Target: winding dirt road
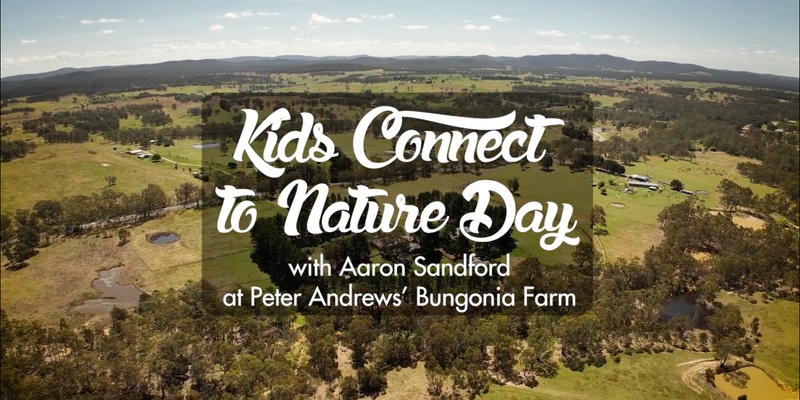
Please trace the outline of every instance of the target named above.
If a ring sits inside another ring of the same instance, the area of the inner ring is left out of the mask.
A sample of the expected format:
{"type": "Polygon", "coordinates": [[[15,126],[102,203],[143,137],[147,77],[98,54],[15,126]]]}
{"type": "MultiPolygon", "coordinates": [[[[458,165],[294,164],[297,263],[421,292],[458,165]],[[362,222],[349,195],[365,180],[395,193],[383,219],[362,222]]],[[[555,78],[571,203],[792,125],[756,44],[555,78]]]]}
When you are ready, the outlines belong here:
{"type": "Polygon", "coordinates": [[[702,396],[707,396],[701,385],[696,383],[693,378],[698,374],[703,374],[706,369],[715,367],[719,362],[712,358],[708,358],[704,359],[698,359],[678,364],[678,366],[692,365],[681,374],[681,379],[686,386],[696,393],[702,396]]]}

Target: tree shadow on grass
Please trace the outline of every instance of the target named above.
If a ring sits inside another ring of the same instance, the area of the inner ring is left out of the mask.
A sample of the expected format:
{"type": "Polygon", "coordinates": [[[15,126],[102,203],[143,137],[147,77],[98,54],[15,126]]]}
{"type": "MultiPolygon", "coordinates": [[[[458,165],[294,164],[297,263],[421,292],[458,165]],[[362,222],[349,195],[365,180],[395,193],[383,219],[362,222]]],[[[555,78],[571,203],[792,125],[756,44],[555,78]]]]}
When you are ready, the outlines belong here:
{"type": "Polygon", "coordinates": [[[25,262],[21,262],[23,263],[7,263],[5,267],[6,270],[11,271],[17,271],[29,266],[29,263],[25,262]]]}

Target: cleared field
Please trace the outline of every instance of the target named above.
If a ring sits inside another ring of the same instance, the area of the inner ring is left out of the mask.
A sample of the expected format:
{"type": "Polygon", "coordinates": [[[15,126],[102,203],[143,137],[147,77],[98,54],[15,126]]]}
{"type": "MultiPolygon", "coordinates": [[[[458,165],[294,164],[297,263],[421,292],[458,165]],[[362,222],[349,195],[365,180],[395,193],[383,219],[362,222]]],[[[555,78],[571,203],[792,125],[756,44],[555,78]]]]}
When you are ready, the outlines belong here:
{"type": "MultiPolygon", "coordinates": [[[[134,285],[148,293],[155,291],[181,287],[189,281],[198,281],[203,278],[211,279],[216,283],[241,284],[271,286],[269,277],[258,270],[249,258],[251,247],[249,235],[231,234],[215,236],[216,241],[203,241],[202,226],[202,213],[209,213],[206,217],[218,215],[219,209],[209,209],[202,211],[186,210],[155,219],[130,229],[132,236],[127,244],[121,247],[115,231],[60,240],[39,250],[39,254],[29,260],[30,265],[16,272],[0,268],[0,294],[4,309],[11,317],[39,319],[47,323],[55,323],[84,298],[93,294],[92,281],[98,277],[98,271],[122,264],[125,268],[121,283],[134,285]],[[179,239],[174,243],[159,245],[147,242],[147,235],[162,231],[175,232],[179,239]]],[[[281,210],[272,203],[259,202],[257,206],[260,216],[268,216],[281,210]]]]}
{"type": "Polygon", "coordinates": [[[194,180],[191,173],[180,167],[175,170],[175,165],[167,162],[155,163],[124,154],[125,148],[119,146],[115,152],[113,144],[101,144],[99,137],[94,137],[93,141],[79,144],[43,144],[32,153],[23,158],[0,164],[0,180],[2,212],[12,212],[19,208],[30,208],[37,200],[56,199],[74,195],[99,192],[108,186],[105,177],[110,176],[117,177],[116,185],[111,188],[119,191],[130,192],[141,190],[150,183],[159,184],[169,196],[181,183],[194,180]]]}
{"type": "Polygon", "coordinates": [[[594,101],[599,102],[601,107],[611,107],[620,102],[627,100],[627,98],[617,96],[599,95],[593,94],[589,97],[594,101]]]}
{"type": "Polygon", "coordinates": [[[611,362],[600,368],[588,367],[583,372],[576,372],[563,368],[559,370],[559,375],[552,379],[541,379],[538,387],[532,389],[518,386],[493,386],[490,391],[484,398],[488,400],[511,400],[534,399],[550,400],[569,399],[704,399],[684,385],[681,379],[681,373],[689,367],[677,365],[692,360],[707,357],[707,354],[682,351],[675,351],[674,353],[644,354],[623,357],[619,364],[611,362]]]}
{"type": "MultiPolygon", "coordinates": [[[[611,362],[600,368],[588,367],[583,372],[574,372],[564,368],[559,369],[558,375],[551,379],[540,379],[536,388],[513,385],[492,385],[489,392],[479,397],[488,400],[530,400],[535,399],[550,400],[631,399],[676,399],[699,400],[704,398],[691,391],[682,381],[680,374],[690,366],[677,366],[688,361],[708,357],[708,354],[683,351],[675,351],[674,353],[644,354],[623,357],[619,364],[611,362]]],[[[387,374],[388,388],[385,396],[380,396],[379,399],[416,399],[426,395],[425,388],[427,384],[424,368],[421,363],[414,368],[405,368],[387,374]]]]}
{"type": "Polygon", "coordinates": [[[735,304],[740,307],[745,324],[749,324],[755,317],[759,318],[761,337],[761,343],[756,346],[753,353],[756,365],[761,368],[771,377],[785,383],[796,391],[800,385],[800,361],[797,356],[800,352],[800,343],[798,339],[800,335],[800,310],[797,303],[778,299],[766,303],[762,300],[761,293],[757,293],[753,296],[757,300],[755,304],[734,294],[726,294],[718,297],[718,300],[725,304],[735,304]]]}
{"type": "Polygon", "coordinates": [[[659,212],[666,206],[686,200],[686,195],[669,190],[668,183],[673,179],[678,179],[683,183],[685,188],[692,191],[705,190],[709,194],[696,196],[710,208],[720,208],[720,195],[715,189],[723,179],[728,179],[740,185],[751,188],[755,194],[761,197],[776,190],[765,185],[753,184],[736,171],[736,164],[750,160],[721,153],[707,152],[709,153],[696,153],[696,159],[691,162],[680,160],[670,160],[666,162],[659,158],[652,157],[646,162],[641,162],[625,168],[627,174],[651,175],[655,182],[666,182],[660,186],[665,189],[660,193],[655,193],[639,188],[632,194],[622,193],[625,183],[625,179],[597,172],[594,177],[595,182],[606,182],[607,196],[601,196],[599,188],[595,188],[594,203],[603,207],[606,213],[608,236],[594,236],[608,259],[640,257],[650,246],[658,244],[663,238],[656,221],[659,212]]]}
{"type": "Polygon", "coordinates": [[[620,136],[626,139],[632,139],[639,138],[639,133],[646,129],[642,128],[636,128],[625,126],[621,127],[619,131],[614,124],[613,126],[613,121],[602,122],[600,121],[595,121],[592,128],[601,130],[603,135],[606,137],[620,136]],[[603,128],[606,131],[602,131],[603,128]]]}

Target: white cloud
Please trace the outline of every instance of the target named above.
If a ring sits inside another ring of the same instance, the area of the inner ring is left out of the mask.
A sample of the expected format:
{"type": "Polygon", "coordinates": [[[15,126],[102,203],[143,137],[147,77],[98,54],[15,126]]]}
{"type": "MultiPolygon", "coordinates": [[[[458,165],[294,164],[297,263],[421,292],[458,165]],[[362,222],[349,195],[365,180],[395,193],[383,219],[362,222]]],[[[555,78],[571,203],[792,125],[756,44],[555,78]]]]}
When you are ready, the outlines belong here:
{"type": "Polygon", "coordinates": [[[566,34],[557,30],[538,30],[540,31],[536,31],[537,36],[556,37],[562,37],[566,34]]]}
{"type": "Polygon", "coordinates": [[[513,21],[513,19],[500,16],[501,15],[495,15],[489,18],[492,20],[493,20],[497,22],[506,22],[513,21]]]}
{"type": "Polygon", "coordinates": [[[309,20],[307,24],[310,25],[318,25],[335,23],[339,22],[339,20],[330,18],[319,14],[313,13],[312,13],[309,20]]]}
{"type": "Polygon", "coordinates": [[[616,38],[620,40],[627,41],[632,40],[632,36],[622,35],[621,35],[616,38]]]}
{"type": "Polygon", "coordinates": [[[258,27],[254,29],[258,30],[267,31],[271,29],[268,27],[258,27]]]}
{"type": "Polygon", "coordinates": [[[762,54],[766,53],[762,50],[758,50],[753,53],[757,54],[762,54]]]}
{"type": "Polygon", "coordinates": [[[102,35],[114,33],[114,30],[108,29],[95,33],[98,35],[102,35]]]}
{"type": "Polygon", "coordinates": [[[60,15],[56,17],[59,19],[63,19],[68,17],[64,15],[60,15]]]}
{"type": "Polygon", "coordinates": [[[418,30],[427,29],[427,26],[421,25],[411,25],[405,26],[405,25],[400,27],[403,29],[408,30],[418,30]]]}
{"type": "Polygon", "coordinates": [[[292,26],[291,25],[290,30],[297,30],[300,28],[297,26],[292,26]]]}
{"type": "Polygon", "coordinates": [[[247,11],[235,12],[228,12],[221,16],[222,18],[226,18],[233,19],[242,18],[252,16],[254,15],[252,11],[250,10],[245,10],[247,11]]]}
{"type": "Polygon", "coordinates": [[[470,31],[475,30],[486,31],[491,29],[492,28],[488,25],[484,25],[478,26],[472,24],[468,24],[463,27],[464,30],[466,30],[470,31]]]}
{"type": "Polygon", "coordinates": [[[364,18],[369,19],[384,20],[391,19],[395,17],[394,14],[376,15],[365,15],[367,14],[361,16],[364,18]]]}
{"type": "Polygon", "coordinates": [[[361,19],[353,17],[350,17],[346,19],[346,22],[351,23],[359,23],[364,22],[361,19]]]}
{"type": "Polygon", "coordinates": [[[22,39],[20,43],[24,45],[30,44],[34,44],[38,42],[37,41],[36,39],[22,39]]]}
{"type": "Polygon", "coordinates": [[[277,12],[258,12],[257,15],[260,16],[265,16],[269,17],[276,16],[280,16],[281,14],[277,12]]]}
{"type": "Polygon", "coordinates": [[[745,51],[748,50],[744,47],[740,46],[737,48],[741,51],[745,51]]]}
{"type": "Polygon", "coordinates": [[[588,31],[580,31],[579,33],[582,35],[584,35],[588,34],[588,31]]]}
{"type": "Polygon", "coordinates": [[[221,25],[213,25],[209,27],[209,31],[220,31],[224,29],[225,28],[221,25]]]}
{"type": "Polygon", "coordinates": [[[136,22],[139,23],[144,23],[145,21],[145,19],[137,19],[136,22]]]}
{"type": "Polygon", "coordinates": [[[114,23],[118,23],[123,22],[123,19],[107,18],[100,18],[102,19],[92,20],[83,19],[79,22],[82,24],[93,24],[98,23],[103,24],[114,23]]]}
{"type": "Polygon", "coordinates": [[[492,28],[488,25],[482,25],[478,27],[478,30],[485,31],[489,30],[492,28]]]}
{"type": "Polygon", "coordinates": [[[473,30],[477,29],[477,26],[470,24],[463,26],[464,31],[465,30],[473,30]]]}
{"type": "Polygon", "coordinates": [[[472,21],[467,19],[465,19],[460,22],[467,24],[473,23],[472,22],[472,21]]]}
{"type": "Polygon", "coordinates": [[[767,52],[770,54],[776,54],[779,52],[776,50],[772,49],[767,52]]]}
{"type": "Polygon", "coordinates": [[[597,40],[608,40],[614,38],[610,35],[606,34],[602,35],[591,35],[590,38],[597,40]]]}

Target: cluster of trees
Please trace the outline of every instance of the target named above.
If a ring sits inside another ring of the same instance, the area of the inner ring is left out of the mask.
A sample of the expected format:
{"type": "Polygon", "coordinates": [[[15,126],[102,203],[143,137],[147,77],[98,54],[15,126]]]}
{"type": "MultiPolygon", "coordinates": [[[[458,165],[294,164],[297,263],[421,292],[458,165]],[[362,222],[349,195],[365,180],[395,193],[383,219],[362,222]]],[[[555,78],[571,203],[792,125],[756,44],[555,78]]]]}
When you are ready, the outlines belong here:
{"type": "Polygon", "coordinates": [[[49,131],[41,135],[42,139],[47,143],[80,143],[90,141],[90,136],[88,131],[80,129],[76,129],[68,132],[56,130],[57,131],[49,131]]]}
{"type": "Polygon", "coordinates": [[[29,153],[34,151],[37,145],[31,141],[19,140],[4,140],[0,141],[0,161],[5,162],[18,158],[24,157],[29,153]]]}
{"type": "Polygon", "coordinates": [[[780,214],[796,224],[800,222],[800,211],[797,200],[787,193],[797,189],[797,182],[793,180],[784,182],[783,190],[767,194],[763,198],[759,198],[754,194],[750,188],[743,187],[727,179],[723,179],[717,189],[721,194],[720,200],[722,204],[728,212],[741,210],[763,216],[774,214],[780,214]]]}
{"type": "Polygon", "coordinates": [[[198,126],[177,126],[175,127],[164,127],[156,129],[152,127],[132,128],[125,128],[115,131],[103,132],[102,136],[105,141],[122,144],[136,144],[145,146],[150,144],[150,140],[154,140],[162,146],[169,146],[174,145],[174,139],[201,138],[204,130],[198,126]]]}
{"type": "Polygon", "coordinates": [[[2,107],[5,109],[0,110],[0,115],[6,115],[14,113],[24,113],[35,112],[36,110],[35,108],[27,106],[23,106],[25,107],[13,107],[9,109],[5,107],[2,107]]]}
{"type": "Polygon", "coordinates": [[[85,109],[76,111],[50,112],[43,112],[40,118],[23,121],[22,128],[24,132],[36,133],[37,135],[54,142],[62,142],[66,140],[79,141],[87,141],[89,133],[98,133],[119,130],[119,119],[127,117],[127,110],[112,107],[92,110],[85,109]],[[73,128],[69,133],[59,130],[59,126],[68,126],[73,128]]]}
{"type": "MultiPolygon", "coordinates": [[[[395,309],[300,310],[307,313],[307,324],[299,330],[289,329],[294,310],[221,307],[215,288],[206,283],[191,285],[180,291],[156,292],[133,313],[114,310],[109,334],[100,334],[100,327],[74,328],[64,324],[57,330],[29,322],[2,320],[4,389],[9,394],[33,391],[66,395],[81,393],[85,398],[175,396],[214,397],[226,393],[245,397],[269,392],[270,398],[281,399],[311,393],[321,382],[338,388],[341,396],[349,399],[377,395],[387,387],[386,372],[425,361],[428,390],[434,398],[457,394],[472,398],[486,392],[491,381],[511,381],[535,386],[538,378],[556,376],[559,360],[570,369],[581,370],[587,365],[602,366],[610,358],[619,363],[621,353],[670,351],[677,348],[713,349],[720,363],[751,351],[740,310],[733,306],[713,306],[714,295],[721,289],[778,291],[797,285],[798,239],[793,233],[771,223],[762,231],[739,228],[724,216],[712,214],[693,199],[668,207],[658,216],[666,237],[663,243],[649,250],[642,260],[603,262],[596,260],[589,244],[579,247],[569,265],[545,265],[534,258],[523,260],[501,284],[508,289],[532,284],[549,290],[594,290],[592,309],[574,313],[538,314],[521,313],[461,316],[416,309],[410,305],[395,309]],[[699,321],[691,316],[664,320],[662,312],[666,298],[689,291],[700,293],[698,308],[711,308],[707,330],[697,344],[692,330],[699,321]],[[303,337],[307,358],[289,357],[287,352],[303,337]],[[710,252],[718,262],[701,264],[690,255],[696,251],[710,252]],[[357,373],[343,378],[337,364],[348,361],[357,373]],[[342,345],[353,352],[348,360],[338,360],[342,345]]],[[[282,289],[307,293],[311,284],[338,291],[341,279],[314,282],[297,278],[286,269],[287,262],[304,261],[311,250],[321,247],[329,262],[340,266],[344,256],[352,256],[354,262],[370,262],[370,245],[365,234],[331,236],[323,242],[304,243],[302,238],[291,239],[283,233],[283,216],[259,219],[251,232],[254,245],[253,260],[282,289]]],[[[458,236],[445,229],[438,235],[417,235],[420,253],[484,251],[478,248],[458,248],[458,236]]],[[[433,200],[443,201],[451,214],[468,211],[471,205],[456,193],[426,192],[408,199],[419,207],[433,200]]],[[[421,282],[362,278],[348,280],[363,291],[387,291],[398,286],[421,282]]],[[[486,282],[443,280],[427,282],[438,290],[473,288],[481,290],[498,285],[498,276],[486,282]]],[[[408,244],[398,240],[380,250],[384,259],[393,262],[408,262],[408,244]]],[[[53,204],[40,204],[35,211],[40,224],[51,224],[59,214],[53,204]]],[[[15,224],[26,228],[32,219],[20,213],[15,224]]],[[[196,189],[187,187],[184,195],[175,195],[187,201],[196,189]]],[[[601,225],[602,213],[598,209],[592,221],[601,225]]]]}
{"type": "Polygon", "coordinates": [[[150,110],[142,113],[141,116],[141,121],[144,126],[160,126],[167,125],[172,123],[172,119],[170,115],[166,113],[162,110],[150,110]]]}
{"type": "Polygon", "coordinates": [[[118,309],[112,310],[110,331],[99,325],[73,326],[63,323],[57,328],[42,326],[39,322],[10,320],[4,312],[0,313],[3,342],[0,355],[3,370],[2,381],[3,396],[10,398],[27,398],[33,393],[42,398],[64,398],[107,399],[192,398],[259,397],[268,392],[271,400],[290,400],[299,395],[312,396],[319,382],[312,377],[310,368],[291,360],[290,350],[299,337],[290,327],[286,316],[256,316],[245,314],[220,317],[212,302],[214,295],[208,286],[193,283],[179,291],[159,292],[142,302],[136,313],[118,309]]]}
{"type": "MultiPolygon", "coordinates": [[[[2,244],[4,253],[13,265],[22,265],[26,260],[34,255],[34,250],[40,243],[40,237],[48,243],[52,235],[79,231],[84,227],[98,228],[110,224],[135,223],[150,217],[170,204],[170,199],[159,185],[150,184],[141,191],[129,194],[115,191],[109,188],[104,189],[101,193],[96,193],[66,197],[59,200],[42,200],[35,203],[31,210],[19,209],[12,215],[4,214],[0,215],[2,223],[2,244]]],[[[200,189],[190,184],[188,188],[181,187],[175,192],[179,200],[186,203],[196,200],[200,189]]]]}
{"type": "MultiPolygon", "coordinates": [[[[715,289],[738,290],[759,290],[771,292],[783,292],[797,290],[800,243],[796,233],[769,219],[764,229],[756,230],[739,227],[725,214],[713,215],[692,197],[685,201],[665,208],[657,217],[665,236],[665,241],[651,251],[672,258],[671,264],[686,264],[680,273],[697,278],[702,274],[706,283],[715,289]],[[690,261],[692,252],[705,252],[716,256],[712,271],[705,271],[695,262],[690,261]]],[[[741,200],[747,201],[747,190],[729,189],[722,194],[726,204],[737,204],[741,200]]],[[[696,280],[686,280],[675,286],[691,287],[700,285],[696,280]]]]}

